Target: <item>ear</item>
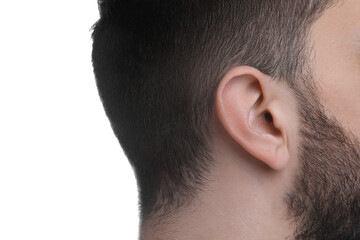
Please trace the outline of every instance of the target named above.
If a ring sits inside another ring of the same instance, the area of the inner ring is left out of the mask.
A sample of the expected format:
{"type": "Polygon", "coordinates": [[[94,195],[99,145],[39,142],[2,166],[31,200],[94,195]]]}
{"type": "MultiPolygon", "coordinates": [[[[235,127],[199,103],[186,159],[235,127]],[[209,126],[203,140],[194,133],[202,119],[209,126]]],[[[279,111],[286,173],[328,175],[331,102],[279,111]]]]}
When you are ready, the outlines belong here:
{"type": "Polygon", "coordinates": [[[216,95],[215,104],[216,113],[220,122],[231,137],[248,152],[274,170],[280,170],[286,167],[289,160],[290,151],[288,141],[287,128],[292,125],[288,123],[286,104],[288,100],[287,94],[282,94],[284,85],[277,83],[270,77],[266,75],[254,68],[247,66],[239,66],[229,71],[222,79],[218,87],[216,95]]]}

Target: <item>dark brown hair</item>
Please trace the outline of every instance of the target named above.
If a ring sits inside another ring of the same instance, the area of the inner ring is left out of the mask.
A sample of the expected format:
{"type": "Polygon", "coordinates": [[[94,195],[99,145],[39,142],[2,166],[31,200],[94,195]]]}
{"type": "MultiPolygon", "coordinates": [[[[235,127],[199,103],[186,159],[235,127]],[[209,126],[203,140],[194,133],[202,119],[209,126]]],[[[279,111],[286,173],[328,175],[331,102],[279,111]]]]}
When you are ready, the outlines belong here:
{"type": "Polygon", "coordinates": [[[212,155],[212,119],[214,99],[218,84],[226,72],[239,65],[249,65],[276,79],[285,81],[292,87],[307,60],[307,43],[309,28],[325,9],[332,5],[334,0],[153,0],[101,0],[99,4],[100,18],[93,27],[93,43],[92,60],[99,94],[113,130],[134,170],[138,184],[141,221],[152,215],[164,216],[189,204],[204,187],[214,162],[212,155]]]}

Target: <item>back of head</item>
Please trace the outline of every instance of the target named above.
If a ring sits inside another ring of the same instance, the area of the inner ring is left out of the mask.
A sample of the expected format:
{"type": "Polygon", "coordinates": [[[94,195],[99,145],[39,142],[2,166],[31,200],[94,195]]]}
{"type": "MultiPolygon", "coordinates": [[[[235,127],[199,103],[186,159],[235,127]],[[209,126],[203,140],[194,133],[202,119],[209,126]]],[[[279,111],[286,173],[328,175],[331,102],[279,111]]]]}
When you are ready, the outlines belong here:
{"type": "Polygon", "coordinates": [[[306,45],[308,29],[311,24],[334,1],[330,0],[266,0],[127,0],[99,0],[100,18],[94,26],[92,60],[99,93],[111,126],[135,172],[138,184],[140,200],[141,220],[154,216],[166,216],[188,205],[206,185],[215,161],[212,157],[212,118],[214,98],[218,84],[224,74],[232,68],[239,65],[249,65],[274,78],[287,82],[291,87],[307,60],[308,53],[306,45]]]}

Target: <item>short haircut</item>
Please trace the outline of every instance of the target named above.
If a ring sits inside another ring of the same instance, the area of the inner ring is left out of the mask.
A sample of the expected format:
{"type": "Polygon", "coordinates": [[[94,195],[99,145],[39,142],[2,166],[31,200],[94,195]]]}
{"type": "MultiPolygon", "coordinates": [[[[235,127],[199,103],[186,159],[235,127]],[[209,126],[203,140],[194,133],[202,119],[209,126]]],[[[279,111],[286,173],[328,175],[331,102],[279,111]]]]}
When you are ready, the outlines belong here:
{"type": "Polygon", "coordinates": [[[136,177],[139,191],[140,221],[153,216],[166,216],[190,204],[205,187],[214,164],[212,138],[212,118],[216,90],[220,81],[227,71],[239,65],[251,66],[279,81],[286,81],[291,87],[308,59],[307,44],[310,26],[324,11],[338,1],[333,0],[132,0],[99,0],[100,19],[94,24],[92,34],[93,42],[92,61],[99,94],[112,128],[126,156],[130,162],[136,177]]]}

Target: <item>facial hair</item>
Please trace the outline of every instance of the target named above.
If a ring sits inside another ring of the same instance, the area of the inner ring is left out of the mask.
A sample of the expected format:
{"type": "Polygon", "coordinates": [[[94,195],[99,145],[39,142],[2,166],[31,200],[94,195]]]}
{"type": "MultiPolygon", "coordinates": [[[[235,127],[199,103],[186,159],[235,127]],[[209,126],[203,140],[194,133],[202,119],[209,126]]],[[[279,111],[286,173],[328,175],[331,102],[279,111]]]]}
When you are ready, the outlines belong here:
{"type": "Polygon", "coordinates": [[[351,240],[360,239],[360,153],[360,141],[354,134],[347,132],[341,124],[334,118],[328,117],[319,101],[317,91],[309,85],[301,91],[297,87],[296,94],[300,106],[299,113],[300,125],[299,129],[300,143],[298,150],[298,157],[300,165],[300,171],[296,177],[292,190],[286,194],[285,200],[289,211],[289,217],[295,221],[297,228],[294,236],[294,240],[316,240],[320,239],[333,240],[351,240]]]}

